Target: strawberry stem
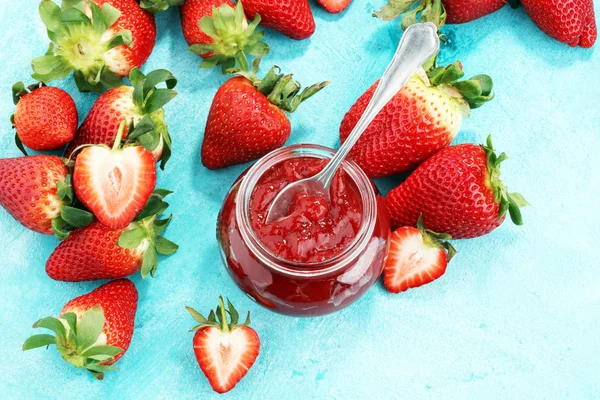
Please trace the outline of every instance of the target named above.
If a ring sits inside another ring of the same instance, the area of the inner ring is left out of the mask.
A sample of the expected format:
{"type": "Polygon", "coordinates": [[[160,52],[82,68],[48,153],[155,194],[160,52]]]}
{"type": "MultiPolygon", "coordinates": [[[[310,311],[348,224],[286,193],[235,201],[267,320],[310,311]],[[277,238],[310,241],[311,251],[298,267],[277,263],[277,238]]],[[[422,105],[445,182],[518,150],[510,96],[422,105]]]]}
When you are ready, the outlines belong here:
{"type": "Polygon", "coordinates": [[[225,332],[229,332],[229,328],[227,320],[227,314],[222,296],[219,296],[219,302],[221,314],[222,326],[222,331],[225,332]]]}
{"type": "Polygon", "coordinates": [[[121,121],[112,149],[114,151],[119,149],[122,139],[126,123],[125,119],[121,121]]]}

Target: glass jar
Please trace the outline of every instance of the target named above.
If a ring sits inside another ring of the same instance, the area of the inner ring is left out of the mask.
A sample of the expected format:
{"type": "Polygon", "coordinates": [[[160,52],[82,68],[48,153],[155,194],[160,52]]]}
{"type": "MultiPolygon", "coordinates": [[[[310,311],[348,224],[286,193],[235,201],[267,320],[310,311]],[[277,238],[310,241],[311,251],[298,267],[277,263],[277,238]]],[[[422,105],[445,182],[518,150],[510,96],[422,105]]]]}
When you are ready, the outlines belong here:
{"type": "Polygon", "coordinates": [[[284,161],[301,157],[329,159],[335,151],[325,147],[305,144],[285,147],[274,151],[262,158],[238,178],[227,195],[218,218],[217,237],[226,269],[238,286],[256,302],[276,312],[298,316],[312,316],[330,313],[351,304],[366,292],[377,280],[381,274],[389,246],[390,226],[390,217],[384,200],[368,177],[354,162],[347,160],[341,166],[357,187],[363,206],[363,218],[357,235],[350,246],[337,255],[327,260],[305,264],[286,261],[273,253],[262,244],[252,229],[249,216],[252,193],[260,177],[273,166],[284,161]]]}

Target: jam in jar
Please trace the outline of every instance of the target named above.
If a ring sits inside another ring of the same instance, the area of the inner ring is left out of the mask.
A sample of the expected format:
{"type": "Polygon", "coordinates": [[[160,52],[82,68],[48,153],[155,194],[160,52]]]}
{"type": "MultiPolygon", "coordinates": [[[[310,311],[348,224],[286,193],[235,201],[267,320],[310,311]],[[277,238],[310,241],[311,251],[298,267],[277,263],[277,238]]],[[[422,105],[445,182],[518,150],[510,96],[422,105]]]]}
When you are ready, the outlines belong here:
{"type": "Polygon", "coordinates": [[[277,194],[290,183],[312,176],[321,171],[333,154],[333,150],[315,145],[296,145],[278,149],[264,157],[238,178],[225,199],[218,221],[217,235],[225,265],[230,275],[241,289],[263,306],[284,314],[306,316],[326,314],[347,306],[358,298],[376,282],[382,271],[389,244],[390,225],[387,207],[373,184],[359,167],[349,160],[345,161],[332,182],[329,201],[319,196],[297,195],[290,206],[286,217],[271,223],[266,222],[267,210],[277,194]]]}

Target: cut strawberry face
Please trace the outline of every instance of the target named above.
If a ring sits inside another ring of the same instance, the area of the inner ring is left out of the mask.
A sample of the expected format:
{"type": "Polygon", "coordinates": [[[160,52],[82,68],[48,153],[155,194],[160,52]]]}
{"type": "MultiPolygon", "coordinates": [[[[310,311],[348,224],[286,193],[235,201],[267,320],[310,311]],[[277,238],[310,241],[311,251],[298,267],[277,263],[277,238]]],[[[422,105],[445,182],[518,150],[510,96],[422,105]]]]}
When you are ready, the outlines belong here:
{"type": "Polygon", "coordinates": [[[439,239],[449,239],[449,235],[438,234],[422,229],[422,221],[419,220],[420,229],[412,227],[401,227],[394,232],[391,237],[389,254],[384,267],[384,284],[387,290],[394,293],[398,293],[427,284],[441,277],[445,272],[448,262],[456,252],[448,242],[443,242],[439,239]]]}
{"type": "Polygon", "coordinates": [[[122,122],[113,149],[103,145],[86,147],[81,151],[76,160],[73,177],[75,192],[77,196],[86,207],[93,212],[101,223],[111,228],[125,228],[144,207],[154,189],[156,181],[156,172],[155,161],[152,153],[140,146],[132,146],[120,148],[121,139],[125,124],[122,122]]]}
{"type": "Polygon", "coordinates": [[[209,381],[213,390],[219,393],[229,392],[243,378],[254,363],[259,354],[260,346],[260,341],[256,332],[248,326],[250,322],[250,312],[244,323],[238,324],[239,313],[227,299],[227,309],[221,296],[219,299],[219,305],[215,311],[211,311],[207,319],[193,308],[185,307],[188,311],[199,324],[191,330],[197,330],[193,340],[194,350],[199,366],[209,381]],[[227,315],[231,316],[231,322],[227,321],[227,315]]]}

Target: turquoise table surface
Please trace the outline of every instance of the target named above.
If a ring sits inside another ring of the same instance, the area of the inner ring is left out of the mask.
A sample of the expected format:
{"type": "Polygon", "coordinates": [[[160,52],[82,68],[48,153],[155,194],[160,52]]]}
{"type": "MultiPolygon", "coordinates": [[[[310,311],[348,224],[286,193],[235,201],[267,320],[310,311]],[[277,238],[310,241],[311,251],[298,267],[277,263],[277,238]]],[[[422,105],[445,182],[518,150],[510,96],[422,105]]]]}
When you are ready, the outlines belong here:
{"type": "MultiPolygon", "coordinates": [[[[30,325],[40,317],[57,314],[68,300],[98,287],[99,282],[71,283],[54,282],[45,275],[44,264],[58,240],[28,231],[0,209],[2,259],[0,271],[1,336],[0,393],[1,399],[217,399],[193,358],[191,319],[183,307],[190,304],[203,312],[216,306],[218,294],[228,295],[240,311],[250,310],[262,343],[259,360],[234,390],[220,398],[235,399],[600,399],[600,286],[598,253],[600,178],[600,43],[593,49],[572,49],[547,37],[530,21],[523,9],[505,8],[493,15],[465,25],[447,27],[448,43],[442,48],[441,62],[462,61],[468,76],[487,72],[495,81],[496,98],[466,119],[455,143],[481,142],[491,133],[496,147],[511,157],[503,165],[502,177],[511,190],[521,192],[532,205],[524,210],[525,226],[517,227],[508,222],[486,237],[454,243],[458,251],[441,280],[399,295],[388,294],[380,283],[352,306],[329,316],[306,319],[277,315],[255,304],[236,287],[221,264],[215,234],[215,221],[226,191],[247,165],[210,172],[200,164],[199,151],[212,96],[225,78],[216,70],[199,70],[199,57],[189,52],[182,36],[177,8],[157,16],[158,41],[143,71],[167,67],[179,80],[177,98],[165,108],[174,144],[174,156],[164,172],[159,172],[158,185],[176,191],[169,201],[175,217],[166,235],[182,247],[173,257],[162,259],[156,279],[133,278],[140,293],[135,333],[128,352],[117,365],[121,368],[100,382],[64,363],[55,349],[22,352],[21,343],[34,332],[30,325]]],[[[327,79],[333,83],[291,115],[293,130],[289,143],[315,143],[337,147],[339,122],[358,96],[383,72],[402,34],[398,22],[381,22],[370,15],[384,0],[354,0],[347,12],[336,16],[314,7],[317,30],[310,40],[298,42],[266,29],[271,52],[263,61],[263,73],[274,63],[293,73],[304,85],[327,79]]],[[[2,1],[0,18],[3,34],[0,97],[0,157],[18,157],[9,120],[14,108],[9,90],[14,82],[29,79],[31,59],[45,52],[48,42],[37,12],[38,0],[2,1]]],[[[82,121],[97,95],[78,93],[71,78],[53,84],[66,90],[75,98],[82,121]]],[[[396,178],[376,181],[384,193],[401,181],[396,178]]]]}

